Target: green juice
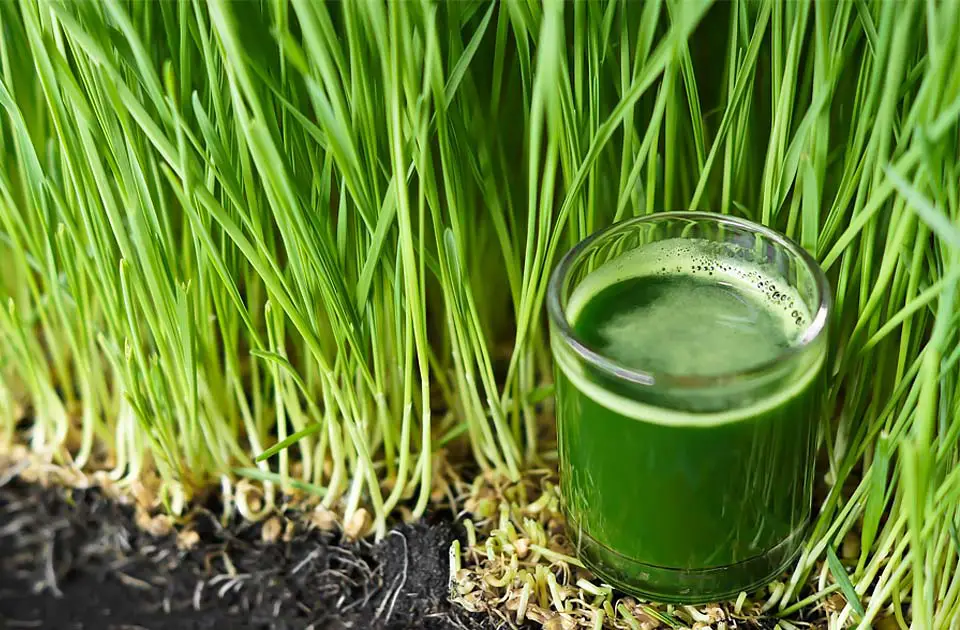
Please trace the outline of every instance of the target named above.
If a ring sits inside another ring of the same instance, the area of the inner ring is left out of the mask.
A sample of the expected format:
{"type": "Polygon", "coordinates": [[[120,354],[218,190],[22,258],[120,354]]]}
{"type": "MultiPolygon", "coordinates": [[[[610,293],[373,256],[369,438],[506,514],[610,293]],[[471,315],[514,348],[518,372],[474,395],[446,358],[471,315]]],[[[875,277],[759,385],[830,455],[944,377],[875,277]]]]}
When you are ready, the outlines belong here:
{"type": "Polygon", "coordinates": [[[738,249],[696,239],[676,238],[652,243],[611,260],[588,274],[573,292],[565,311],[578,343],[615,365],[649,375],[647,379],[613,378],[610,373],[580,365],[554,343],[557,366],[558,425],[562,491],[571,539],[582,557],[608,581],[639,594],[684,602],[727,597],[763,582],[782,570],[798,549],[811,512],[812,480],[824,358],[823,351],[781,362],[808,329],[811,316],[803,300],[783,277],[738,255],[738,249]]]}

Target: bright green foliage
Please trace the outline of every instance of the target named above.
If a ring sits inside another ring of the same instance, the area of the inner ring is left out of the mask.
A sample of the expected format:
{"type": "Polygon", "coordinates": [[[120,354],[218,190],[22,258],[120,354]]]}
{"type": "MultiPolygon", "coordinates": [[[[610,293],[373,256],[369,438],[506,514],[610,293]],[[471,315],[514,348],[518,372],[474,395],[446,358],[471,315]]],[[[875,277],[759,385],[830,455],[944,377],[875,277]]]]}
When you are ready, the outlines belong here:
{"type": "MultiPolygon", "coordinates": [[[[662,209],[700,208],[745,216],[782,229],[819,256],[836,288],[834,410],[823,436],[828,489],[812,540],[780,602],[789,606],[815,567],[836,572],[841,562],[819,564],[842,539],[859,538],[861,551],[842,590],[856,590],[869,619],[909,599],[917,628],[942,628],[960,614],[957,523],[960,500],[960,303],[960,167],[958,163],[960,3],[946,2],[731,2],[710,6],[694,1],[584,3],[368,2],[151,2],[0,1],[0,427],[0,440],[13,440],[18,409],[29,408],[33,423],[28,438],[34,451],[87,469],[108,465],[115,480],[127,482],[155,469],[172,508],[211,483],[231,488],[240,474],[264,482],[269,508],[277,484],[315,493],[350,516],[361,504],[372,508],[379,534],[397,502],[411,499],[421,514],[430,494],[434,449],[464,435],[479,466],[516,475],[544,454],[537,405],[551,374],[541,311],[551,265],[568,246],[612,220],[662,209]],[[279,440],[276,457],[254,461],[279,440]]],[[[856,620],[858,601],[841,615],[856,620]]]]}

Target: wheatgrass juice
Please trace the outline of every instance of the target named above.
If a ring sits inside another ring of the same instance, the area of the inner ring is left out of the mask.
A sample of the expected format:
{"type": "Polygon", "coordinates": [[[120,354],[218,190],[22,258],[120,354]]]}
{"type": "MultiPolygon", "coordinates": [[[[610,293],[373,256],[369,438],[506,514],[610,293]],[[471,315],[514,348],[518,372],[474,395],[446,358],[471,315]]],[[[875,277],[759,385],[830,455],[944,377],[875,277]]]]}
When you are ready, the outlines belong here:
{"type": "Polygon", "coordinates": [[[574,346],[553,340],[557,369],[558,427],[562,492],[571,540],[586,563],[613,584],[640,595],[675,601],[699,601],[722,598],[759,585],[781,571],[797,552],[811,512],[813,459],[820,413],[824,351],[798,354],[794,350],[805,345],[814,314],[796,288],[768,265],[756,264],[756,250],[734,244],[680,236],[645,244],[596,267],[572,289],[564,309],[574,346]],[[583,359],[584,354],[600,358],[599,365],[583,359]]]}

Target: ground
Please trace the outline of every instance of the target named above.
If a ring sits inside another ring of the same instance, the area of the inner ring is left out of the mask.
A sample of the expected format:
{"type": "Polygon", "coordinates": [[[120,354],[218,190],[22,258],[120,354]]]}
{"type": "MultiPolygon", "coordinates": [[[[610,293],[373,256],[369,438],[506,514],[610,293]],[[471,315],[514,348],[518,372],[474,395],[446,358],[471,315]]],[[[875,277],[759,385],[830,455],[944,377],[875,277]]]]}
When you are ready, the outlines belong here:
{"type": "Polygon", "coordinates": [[[490,619],[470,615],[448,601],[448,547],[458,532],[448,514],[436,514],[419,523],[396,528],[380,543],[340,543],[339,535],[298,527],[288,542],[264,542],[260,525],[237,522],[224,529],[212,514],[199,514],[194,527],[200,537],[188,551],[178,547],[175,533],[157,538],[136,527],[131,509],[108,499],[97,489],[44,488],[0,475],[0,629],[97,630],[219,630],[368,629],[491,630],[497,627],[490,619]]]}

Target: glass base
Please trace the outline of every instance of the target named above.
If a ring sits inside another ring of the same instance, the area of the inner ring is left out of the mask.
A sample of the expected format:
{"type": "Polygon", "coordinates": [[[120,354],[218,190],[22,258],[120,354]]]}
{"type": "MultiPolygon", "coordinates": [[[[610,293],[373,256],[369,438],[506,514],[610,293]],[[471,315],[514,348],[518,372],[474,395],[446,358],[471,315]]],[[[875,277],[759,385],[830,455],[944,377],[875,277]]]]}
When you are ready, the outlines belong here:
{"type": "Polygon", "coordinates": [[[568,534],[578,556],[590,570],[609,584],[622,591],[649,601],[689,604],[699,604],[732,599],[744,591],[751,592],[770,582],[787,569],[799,553],[806,527],[802,527],[765,553],[731,565],[701,569],[682,569],[654,566],[618,553],[578,528],[577,523],[568,518],[568,534]]]}

